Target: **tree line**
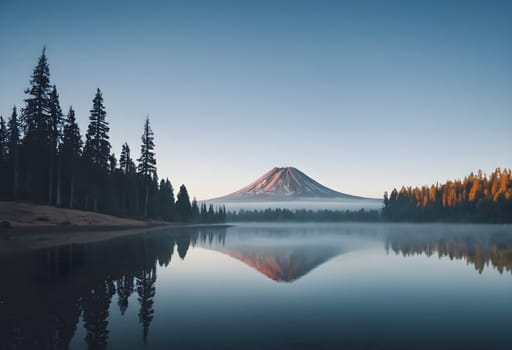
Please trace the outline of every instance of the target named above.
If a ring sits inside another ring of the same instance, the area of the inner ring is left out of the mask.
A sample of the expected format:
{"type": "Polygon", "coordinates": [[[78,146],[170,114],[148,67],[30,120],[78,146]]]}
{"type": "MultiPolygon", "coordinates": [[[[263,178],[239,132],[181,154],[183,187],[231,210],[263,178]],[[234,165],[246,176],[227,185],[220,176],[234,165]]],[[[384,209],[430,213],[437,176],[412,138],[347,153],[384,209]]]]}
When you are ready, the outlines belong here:
{"type": "Polygon", "coordinates": [[[25,91],[24,106],[19,112],[15,105],[7,121],[0,115],[0,200],[21,200],[60,207],[89,210],[125,217],[204,222],[220,222],[225,219],[225,209],[219,208],[199,208],[196,201],[191,201],[185,185],[181,185],[175,201],[173,186],[168,178],[159,180],[156,165],[154,136],[148,116],[144,121],[139,158],[134,160],[129,144],[124,142],[118,159],[112,149],[109,139],[110,129],[102,92],[98,87],[93,100],[84,142],[72,105],[65,116],[60,105],[57,87],[50,82],[50,70],[44,47],[25,91]]]}
{"type": "Polygon", "coordinates": [[[462,222],[512,223],[512,173],[510,169],[503,170],[498,168],[488,177],[480,171],[476,174],[472,173],[462,180],[448,181],[446,183],[420,187],[402,187],[399,191],[394,188],[390,195],[386,192],[384,196],[384,206],[382,210],[382,218],[387,221],[402,221],[425,222],[439,221],[462,222]]]}
{"type": "Polygon", "coordinates": [[[361,209],[356,211],[342,210],[313,210],[299,209],[295,210],[278,208],[274,209],[268,208],[263,210],[248,210],[228,211],[227,216],[227,220],[231,222],[253,221],[278,222],[354,222],[378,222],[380,217],[379,210],[367,210],[361,209]]]}

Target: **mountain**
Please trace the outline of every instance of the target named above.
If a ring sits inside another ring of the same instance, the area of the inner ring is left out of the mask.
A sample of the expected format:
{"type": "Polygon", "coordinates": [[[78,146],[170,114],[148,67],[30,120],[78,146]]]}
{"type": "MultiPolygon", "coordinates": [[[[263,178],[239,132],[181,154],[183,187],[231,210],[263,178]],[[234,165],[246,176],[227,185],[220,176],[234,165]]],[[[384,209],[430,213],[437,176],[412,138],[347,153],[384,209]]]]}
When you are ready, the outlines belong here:
{"type": "Polygon", "coordinates": [[[269,171],[252,183],[235,192],[225,196],[213,199],[211,201],[223,201],[227,202],[240,201],[260,201],[277,200],[281,201],[285,200],[315,199],[313,198],[324,199],[365,199],[365,198],[350,195],[333,190],[319,183],[294,167],[275,167],[269,171]]]}

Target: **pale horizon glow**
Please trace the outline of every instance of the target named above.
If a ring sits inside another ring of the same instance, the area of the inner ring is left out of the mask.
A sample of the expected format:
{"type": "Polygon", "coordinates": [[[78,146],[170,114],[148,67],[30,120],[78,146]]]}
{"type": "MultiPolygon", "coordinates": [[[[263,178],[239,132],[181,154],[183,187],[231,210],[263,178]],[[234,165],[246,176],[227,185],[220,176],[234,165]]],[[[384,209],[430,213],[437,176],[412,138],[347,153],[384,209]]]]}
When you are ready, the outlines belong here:
{"type": "Polygon", "coordinates": [[[137,159],[144,120],[148,114],[155,137],[158,173],[161,178],[169,177],[176,191],[183,182],[191,195],[201,199],[223,196],[244,187],[274,167],[293,166],[329,188],[352,195],[376,198],[396,187],[429,185],[465,176],[476,171],[492,172],[496,167],[511,168],[512,136],[512,2],[499,0],[483,1],[266,1],[250,2],[228,1],[171,1],[131,2],[3,1],[0,5],[0,47],[3,55],[0,67],[0,116],[9,117],[14,104],[21,109],[30,77],[42,49],[46,45],[52,84],[56,84],[64,113],[73,105],[83,135],[86,129],[96,87],[103,91],[113,151],[118,157],[123,143],[128,142],[137,159]]]}

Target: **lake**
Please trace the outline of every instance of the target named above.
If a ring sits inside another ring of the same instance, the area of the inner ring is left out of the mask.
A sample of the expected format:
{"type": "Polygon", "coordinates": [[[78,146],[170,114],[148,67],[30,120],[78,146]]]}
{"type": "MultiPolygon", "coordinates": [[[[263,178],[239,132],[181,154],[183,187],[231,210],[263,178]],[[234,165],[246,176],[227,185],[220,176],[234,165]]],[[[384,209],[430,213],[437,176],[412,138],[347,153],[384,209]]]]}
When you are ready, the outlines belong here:
{"type": "Polygon", "coordinates": [[[68,246],[0,256],[0,349],[358,349],[512,349],[512,225],[373,224],[351,223],[329,224],[283,224],[238,224],[234,227],[172,230],[161,229],[134,236],[93,244],[68,246]]]}

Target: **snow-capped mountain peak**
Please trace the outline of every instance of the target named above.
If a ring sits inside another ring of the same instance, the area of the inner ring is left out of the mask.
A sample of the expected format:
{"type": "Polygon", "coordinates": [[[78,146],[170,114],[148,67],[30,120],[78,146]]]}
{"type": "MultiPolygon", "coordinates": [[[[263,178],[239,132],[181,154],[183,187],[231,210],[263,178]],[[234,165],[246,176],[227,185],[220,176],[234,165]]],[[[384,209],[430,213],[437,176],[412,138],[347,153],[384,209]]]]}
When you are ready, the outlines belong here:
{"type": "Polygon", "coordinates": [[[354,196],[348,195],[331,189],[322,185],[294,167],[275,167],[269,171],[255,181],[248,185],[233,193],[223,197],[217,198],[217,200],[252,200],[256,199],[261,200],[274,199],[281,200],[285,199],[308,198],[359,198],[354,196]]]}

